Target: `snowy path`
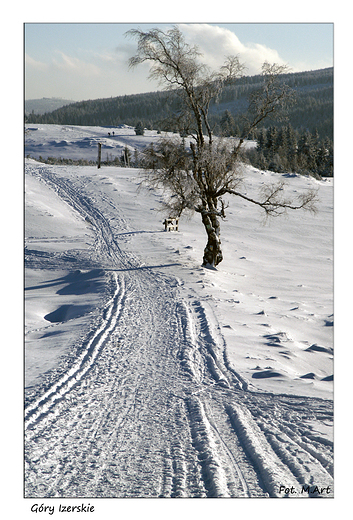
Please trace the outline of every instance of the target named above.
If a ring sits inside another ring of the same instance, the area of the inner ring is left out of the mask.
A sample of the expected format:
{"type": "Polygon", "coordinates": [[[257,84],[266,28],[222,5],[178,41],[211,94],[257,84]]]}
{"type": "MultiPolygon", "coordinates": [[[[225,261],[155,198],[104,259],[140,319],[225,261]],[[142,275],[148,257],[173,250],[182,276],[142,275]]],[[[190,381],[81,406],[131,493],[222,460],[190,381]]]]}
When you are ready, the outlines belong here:
{"type": "MultiPolygon", "coordinates": [[[[159,270],[141,265],[136,257],[123,249],[114,236],[105,208],[113,203],[97,193],[94,201],[89,194],[89,182],[82,178],[65,179],[51,167],[27,164],[27,173],[41,179],[93,227],[95,238],[94,245],[84,258],[84,265],[104,269],[107,279],[107,295],[100,315],[82,342],[80,353],[71,363],[69,369],[53,380],[51,385],[29,402],[25,412],[25,497],[182,497],[333,496],[332,443],[318,433],[318,426],[333,423],[332,403],[326,400],[255,392],[228,362],[225,342],[208,320],[204,302],[196,297],[184,300],[178,279],[159,270]]],[[[133,232],[117,207],[113,207],[115,218],[114,225],[121,232],[133,232]]],[[[39,267],[44,259],[39,255],[31,261],[39,267]]]]}

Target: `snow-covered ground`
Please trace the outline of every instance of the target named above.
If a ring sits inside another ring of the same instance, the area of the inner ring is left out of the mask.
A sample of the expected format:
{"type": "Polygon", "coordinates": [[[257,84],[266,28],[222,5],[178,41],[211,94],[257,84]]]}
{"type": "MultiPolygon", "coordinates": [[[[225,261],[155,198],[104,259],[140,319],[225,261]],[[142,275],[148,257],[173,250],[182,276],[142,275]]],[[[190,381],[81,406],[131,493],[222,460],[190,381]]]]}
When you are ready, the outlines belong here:
{"type": "Polygon", "coordinates": [[[102,127],[47,125],[34,125],[25,125],[28,132],[25,145],[25,154],[35,158],[58,157],[76,159],[97,160],[97,151],[98,143],[102,144],[102,161],[112,158],[120,157],[126,146],[131,152],[142,149],[151,142],[157,142],[162,136],[155,131],[151,130],[145,130],[145,136],[137,136],[132,126],[122,125],[115,127],[102,127]]]}
{"type": "MultiPolygon", "coordinates": [[[[101,144],[101,161],[114,160],[116,156],[120,158],[126,146],[133,155],[134,151],[142,151],[149,143],[157,143],[164,136],[178,138],[178,134],[163,132],[159,134],[156,130],[145,130],[143,136],[137,136],[133,127],[126,125],[99,127],[60,125],[42,125],[32,124],[26,126],[25,155],[35,158],[43,157],[45,160],[49,157],[62,158],[69,158],[75,160],[83,159],[97,161],[98,142],[101,144]]],[[[247,141],[244,146],[251,147],[255,146],[254,141],[247,141]]],[[[185,139],[187,144],[190,139],[185,139]]]]}
{"type": "MultiPolygon", "coordinates": [[[[97,496],[286,496],[279,486],[293,487],[301,497],[302,485],[329,487],[332,496],[333,297],[333,181],[290,175],[284,176],[289,191],[302,191],[313,187],[319,190],[318,214],[294,211],[264,224],[262,212],[242,199],[230,198],[226,221],[221,223],[224,260],[215,272],[200,267],[206,236],[198,215],[180,219],[179,232],[164,232],[160,192],[141,188],[138,170],[131,168],[80,166],[51,166],[25,159],[25,234],[26,238],[25,301],[26,340],[25,345],[26,424],[26,496],[97,496]]],[[[98,141],[103,143],[103,153],[119,156],[125,146],[139,150],[160,136],[151,131],[137,137],[131,127],[109,128],[44,125],[28,125],[25,155],[96,160],[98,141]]],[[[244,166],[244,192],[255,195],[263,184],[283,176],[244,166]]]]}

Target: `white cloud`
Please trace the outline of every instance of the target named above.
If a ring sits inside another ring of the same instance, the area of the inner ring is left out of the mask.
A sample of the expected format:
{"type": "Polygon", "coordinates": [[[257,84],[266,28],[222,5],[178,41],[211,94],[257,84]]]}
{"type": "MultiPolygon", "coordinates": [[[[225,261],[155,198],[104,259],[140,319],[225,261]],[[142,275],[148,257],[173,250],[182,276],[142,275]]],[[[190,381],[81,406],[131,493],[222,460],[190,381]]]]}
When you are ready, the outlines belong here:
{"type": "MultiPolygon", "coordinates": [[[[55,97],[61,97],[78,100],[85,99],[91,99],[121,95],[125,93],[134,94],[156,90],[161,87],[155,82],[148,80],[149,64],[145,63],[135,69],[129,70],[128,65],[128,60],[136,51],[136,42],[122,42],[116,47],[98,49],[94,51],[82,48],[75,49],[75,53],[67,53],[57,50],[48,62],[44,63],[36,60],[30,56],[26,56],[26,98],[55,97]]],[[[239,55],[240,61],[246,65],[246,74],[259,74],[264,61],[284,64],[277,51],[260,44],[243,44],[236,35],[230,30],[217,26],[196,23],[198,24],[180,24],[179,26],[189,44],[197,44],[203,55],[199,58],[216,71],[224,62],[225,55],[239,55]]]]}
{"type": "Polygon", "coordinates": [[[25,64],[26,70],[28,69],[39,70],[37,71],[42,71],[47,69],[47,64],[40,62],[32,58],[30,55],[26,54],[25,55],[25,64]]]}
{"type": "Polygon", "coordinates": [[[251,75],[260,73],[262,64],[266,61],[273,63],[283,64],[285,63],[276,50],[272,49],[260,44],[243,44],[233,32],[225,28],[220,27],[207,24],[180,24],[179,27],[184,34],[188,43],[196,44],[203,55],[202,60],[213,69],[217,69],[223,64],[225,56],[232,55],[238,55],[241,62],[247,66],[246,73],[251,75]]]}
{"type": "Polygon", "coordinates": [[[99,75],[101,71],[95,64],[88,62],[83,61],[75,57],[68,56],[62,52],[59,52],[61,60],[53,59],[51,64],[51,68],[77,75],[81,77],[89,77],[99,75]]]}
{"type": "Polygon", "coordinates": [[[83,61],[77,58],[58,52],[57,57],[53,58],[47,63],[42,63],[35,60],[29,56],[26,56],[26,73],[25,80],[26,98],[57,97],[61,97],[71,99],[81,99],[81,91],[86,91],[89,98],[89,86],[94,78],[100,77],[100,69],[93,63],[83,61]]]}
{"type": "Polygon", "coordinates": [[[35,60],[31,56],[26,56],[25,90],[27,99],[35,99],[45,97],[59,97],[77,100],[102,98],[121,95],[125,93],[134,94],[158,89],[157,84],[147,81],[148,71],[148,65],[129,71],[128,66],[128,57],[133,54],[130,47],[122,46],[116,49],[97,52],[87,52],[79,58],[71,56],[58,50],[48,63],[42,63],[35,60]]]}
{"type": "Polygon", "coordinates": [[[118,61],[116,53],[113,53],[109,51],[103,51],[99,53],[94,53],[94,57],[95,61],[96,61],[109,64],[114,64],[118,61]]]}

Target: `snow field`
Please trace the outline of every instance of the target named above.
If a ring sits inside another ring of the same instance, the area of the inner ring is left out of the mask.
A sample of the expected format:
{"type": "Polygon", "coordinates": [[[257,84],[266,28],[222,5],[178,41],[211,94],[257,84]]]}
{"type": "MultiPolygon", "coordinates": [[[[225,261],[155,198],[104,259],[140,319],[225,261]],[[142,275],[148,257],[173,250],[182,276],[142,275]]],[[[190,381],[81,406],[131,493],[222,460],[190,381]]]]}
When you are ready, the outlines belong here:
{"type": "MultiPolygon", "coordinates": [[[[198,219],[181,218],[179,233],[164,233],[160,212],[162,194],[151,190],[138,191],[138,172],[132,168],[49,166],[26,159],[26,367],[27,371],[26,444],[26,497],[191,497],[282,496],[280,485],[300,487],[305,484],[332,487],[332,312],[332,181],[319,181],[295,176],[287,178],[291,191],[317,186],[320,194],[319,216],[297,213],[292,217],[277,219],[266,227],[259,226],[259,215],[239,201],[229,201],[228,218],[222,225],[222,241],[225,259],[215,272],[199,267],[206,238],[198,219]]],[[[45,128],[43,124],[42,136],[32,147],[45,143],[53,156],[52,140],[60,142],[58,133],[82,136],[83,129],[45,128]]],[[[275,175],[246,167],[244,183],[250,193],[275,175]]],[[[87,149],[66,136],[66,146],[75,154],[87,149]]],[[[126,127],[116,139],[131,139],[126,127]]]]}

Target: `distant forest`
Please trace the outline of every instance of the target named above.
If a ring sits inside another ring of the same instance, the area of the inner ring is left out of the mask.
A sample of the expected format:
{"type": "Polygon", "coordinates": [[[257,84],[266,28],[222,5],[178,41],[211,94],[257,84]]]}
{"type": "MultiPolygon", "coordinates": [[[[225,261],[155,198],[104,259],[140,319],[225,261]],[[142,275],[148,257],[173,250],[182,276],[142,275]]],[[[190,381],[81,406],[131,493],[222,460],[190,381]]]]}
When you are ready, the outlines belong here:
{"type": "MultiPolygon", "coordinates": [[[[249,159],[255,166],[270,167],[276,171],[285,171],[292,166],[321,175],[333,175],[333,67],[314,71],[286,74],[282,76],[282,81],[292,87],[296,94],[295,103],[288,109],[287,120],[283,122],[266,120],[251,137],[259,142],[257,153],[250,154],[249,159]],[[297,148],[296,156],[291,150],[290,156],[281,158],[288,148],[283,143],[285,134],[289,136],[292,147],[294,138],[297,148]],[[315,156],[314,162],[308,158],[312,152],[315,156]],[[324,164],[320,165],[320,158],[324,157],[324,164]]],[[[70,104],[41,115],[32,113],[25,115],[25,122],[30,123],[113,127],[123,124],[134,126],[141,124],[144,128],[183,133],[182,129],[178,128],[176,115],[179,111],[179,97],[177,91],[159,91],[149,93],[83,101],[70,104]]],[[[213,127],[215,135],[241,137],[243,122],[242,117],[247,108],[249,95],[255,90],[261,87],[262,77],[258,75],[240,78],[235,84],[226,86],[219,98],[210,107],[210,122],[213,127]]]]}
{"type": "MultiPolygon", "coordinates": [[[[177,131],[171,119],[174,113],[178,112],[179,98],[176,92],[161,91],[142,94],[120,96],[116,97],[76,102],[47,113],[41,115],[32,113],[26,116],[26,122],[30,123],[83,125],[92,126],[116,126],[122,124],[135,126],[141,120],[145,128],[164,130],[166,125],[168,130],[177,131]]],[[[283,76],[283,80],[297,92],[297,102],[289,111],[289,122],[293,128],[299,131],[306,130],[313,133],[317,129],[320,138],[333,138],[333,67],[314,71],[288,74],[283,76]]],[[[247,76],[238,80],[235,85],[230,85],[225,88],[217,102],[212,104],[210,111],[212,123],[215,128],[215,133],[221,133],[221,121],[226,109],[233,117],[236,131],[241,133],[242,121],[241,115],[246,110],[248,97],[252,90],[261,87],[261,76],[247,76]]],[[[263,124],[280,126],[273,122],[263,124]]]]}

